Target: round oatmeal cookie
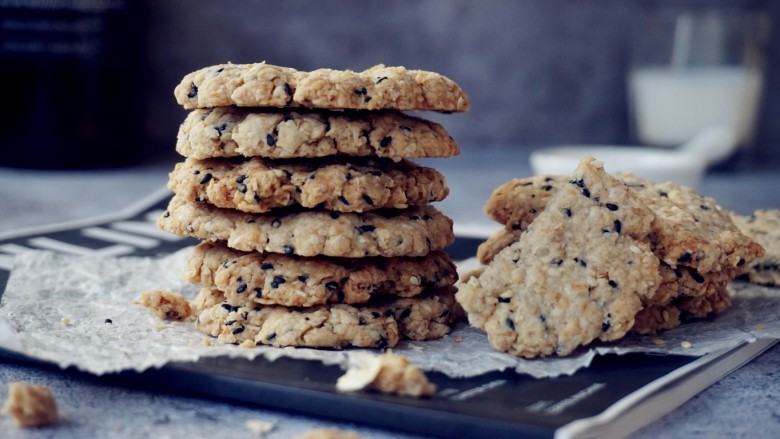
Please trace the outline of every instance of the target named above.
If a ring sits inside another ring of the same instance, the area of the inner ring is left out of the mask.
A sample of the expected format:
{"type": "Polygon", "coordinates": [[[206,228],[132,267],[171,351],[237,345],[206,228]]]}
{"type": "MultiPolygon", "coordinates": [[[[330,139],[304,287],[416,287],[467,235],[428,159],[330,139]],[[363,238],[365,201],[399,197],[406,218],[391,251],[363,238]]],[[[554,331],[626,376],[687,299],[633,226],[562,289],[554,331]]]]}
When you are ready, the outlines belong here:
{"type": "Polygon", "coordinates": [[[393,111],[359,112],[349,111],[337,112],[297,110],[281,110],[229,107],[192,110],[179,128],[176,149],[183,156],[198,159],[224,157],[309,158],[337,155],[383,157],[398,161],[404,158],[449,157],[458,155],[460,151],[456,143],[441,125],[427,120],[393,111]]]}
{"type": "Polygon", "coordinates": [[[358,304],[367,302],[373,297],[385,295],[408,297],[454,285],[458,278],[456,267],[447,254],[440,251],[434,251],[423,257],[367,258],[298,257],[272,253],[242,252],[228,248],[223,242],[212,243],[205,242],[196,246],[187,264],[186,277],[190,282],[216,287],[224,292],[226,299],[232,303],[239,301],[270,305],[305,307],[330,303],[358,304]]]}
{"type": "Polygon", "coordinates": [[[308,72],[263,63],[247,64],[235,64],[228,63],[203,68],[186,75],[175,89],[174,94],[178,103],[186,109],[205,108],[224,106],[255,107],[299,107],[329,109],[377,110],[384,109],[422,111],[462,112],[470,109],[467,95],[455,82],[438,73],[418,70],[409,70],[403,67],[389,67],[378,65],[361,72],[346,70],[320,69],[308,72]]]}
{"type": "Polygon", "coordinates": [[[295,308],[269,305],[265,306],[252,303],[234,304],[226,300],[224,293],[217,289],[204,287],[192,305],[196,311],[196,328],[226,343],[242,344],[246,342],[266,345],[329,348],[341,348],[349,346],[386,348],[395,346],[399,339],[425,340],[439,338],[448,333],[451,325],[463,315],[454,298],[454,289],[447,288],[414,297],[380,301],[359,306],[340,304],[302,308],[295,308]]]}
{"type": "Polygon", "coordinates": [[[747,273],[748,280],[754,283],[773,286],[780,286],[780,209],[772,209],[768,210],[756,210],[750,217],[731,213],[732,218],[741,231],[749,236],[762,246],[765,252],[763,256],[759,257],[750,263],[747,273]]]}
{"type": "Polygon", "coordinates": [[[342,212],[360,212],[386,208],[404,209],[410,205],[425,204],[442,200],[449,194],[444,176],[432,168],[419,166],[407,161],[395,162],[380,159],[338,158],[277,160],[255,159],[209,159],[201,160],[189,159],[177,164],[169,177],[168,188],[178,195],[190,201],[204,202],[223,208],[229,208],[251,213],[264,213],[276,208],[297,205],[308,208],[323,208],[327,210],[342,212]]]}
{"type": "Polygon", "coordinates": [[[395,257],[402,256],[425,256],[431,251],[443,249],[454,241],[452,220],[430,205],[420,205],[401,210],[380,210],[362,213],[342,213],[319,210],[294,210],[276,211],[266,214],[251,214],[228,209],[218,208],[205,203],[190,202],[178,196],[174,196],[158,222],[160,228],[178,235],[211,241],[226,241],[229,247],[244,251],[255,251],[304,256],[366,257],[371,256],[395,257]]]}
{"type": "Polygon", "coordinates": [[[652,253],[648,237],[654,216],[637,195],[622,183],[606,174],[601,163],[587,156],[581,162],[570,181],[556,192],[519,240],[499,252],[484,270],[458,285],[457,301],[463,306],[472,325],[485,331],[492,346],[498,350],[529,358],[554,354],[564,356],[596,339],[613,340],[622,337],[633,327],[635,315],[642,307],[642,301],[653,296],[660,283],[658,258],[652,253]]]}

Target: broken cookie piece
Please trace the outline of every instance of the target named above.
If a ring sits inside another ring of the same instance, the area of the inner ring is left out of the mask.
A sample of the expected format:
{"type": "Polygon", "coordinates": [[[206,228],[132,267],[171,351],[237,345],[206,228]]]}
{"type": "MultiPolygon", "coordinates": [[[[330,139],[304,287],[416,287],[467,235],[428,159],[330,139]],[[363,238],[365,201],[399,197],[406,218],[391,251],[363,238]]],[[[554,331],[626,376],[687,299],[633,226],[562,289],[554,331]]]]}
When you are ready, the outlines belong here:
{"type": "Polygon", "coordinates": [[[587,156],[581,162],[568,183],[559,188],[549,199],[545,209],[539,213],[519,240],[500,251],[482,272],[469,277],[459,285],[456,299],[464,308],[472,325],[485,331],[492,346],[498,350],[529,358],[554,354],[562,356],[570,354],[578,347],[598,339],[606,341],[623,337],[631,328],[644,300],[654,295],[660,283],[659,261],[652,251],[649,237],[654,216],[639,196],[631,188],[605,173],[602,163],[587,156]]]}
{"type": "Polygon", "coordinates": [[[185,320],[189,318],[192,312],[189,301],[179,294],[174,292],[156,289],[143,291],[140,296],[140,303],[152,312],[157,317],[164,320],[185,320]]]}
{"type": "Polygon", "coordinates": [[[11,416],[14,424],[19,427],[39,427],[53,424],[57,422],[57,407],[49,389],[44,386],[33,385],[22,382],[13,382],[9,384],[9,396],[1,411],[11,416]]]}
{"type": "Polygon", "coordinates": [[[437,389],[418,368],[405,357],[389,352],[380,356],[376,356],[369,354],[357,356],[356,365],[348,370],[346,374],[339,378],[336,385],[338,391],[348,392],[366,389],[371,389],[382,393],[395,394],[418,397],[425,396],[432,396],[437,389]]]}

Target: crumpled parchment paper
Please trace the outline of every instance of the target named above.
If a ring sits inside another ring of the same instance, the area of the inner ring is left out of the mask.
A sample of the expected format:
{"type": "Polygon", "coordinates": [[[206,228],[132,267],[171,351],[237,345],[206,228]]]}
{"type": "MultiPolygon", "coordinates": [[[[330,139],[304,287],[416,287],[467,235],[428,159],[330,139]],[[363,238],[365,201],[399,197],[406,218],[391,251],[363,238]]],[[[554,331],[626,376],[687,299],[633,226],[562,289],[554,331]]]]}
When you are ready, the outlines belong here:
{"type": "MultiPolygon", "coordinates": [[[[260,346],[249,348],[223,344],[200,333],[189,323],[170,323],[159,320],[136,301],[142,291],[154,288],[169,289],[193,298],[199,288],[179,279],[191,250],[187,248],[162,258],[126,257],[111,258],[67,255],[42,251],[29,252],[18,256],[6,289],[0,301],[0,348],[65,367],[72,366],[98,375],[126,370],[141,371],[162,366],[171,361],[195,361],[200,358],[220,355],[249,358],[260,356],[273,360],[283,356],[311,360],[348,367],[351,356],[363,349],[325,350],[260,346]],[[203,343],[204,339],[211,340],[210,347],[203,343]]],[[[763,287],[735,281],[731,286],[733,306],[715,318],[698,321],[652,336],[630,336],[613,343],[596,343],[570,357],[527,360],[496,351],[489,344],[485,335],[464,323],[457,326],[450,335],[435,341],[401,341],[392,351],[404,355],[422,370],[440,372],[452,377],[470,377],[493,371],[510,369],[539,378],[571,374],[588,365],[597,354],[647,352],[698,356],[762,338],[780,338],[780,289],[763,287]]]]}

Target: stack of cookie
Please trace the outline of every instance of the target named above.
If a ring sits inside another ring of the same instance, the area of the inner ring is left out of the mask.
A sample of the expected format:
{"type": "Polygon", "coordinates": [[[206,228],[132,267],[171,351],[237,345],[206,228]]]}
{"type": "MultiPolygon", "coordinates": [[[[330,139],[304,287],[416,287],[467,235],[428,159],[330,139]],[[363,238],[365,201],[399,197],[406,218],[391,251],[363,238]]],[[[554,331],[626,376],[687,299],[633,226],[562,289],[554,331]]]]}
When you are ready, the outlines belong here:
{"type": "Polygon", "coordinates": [[[179,131],[177,151],[187,158],[170,173],[169,187],[175,194],[158,225],[164,230],[202,240],[190,259],[186,276],[203,287],[193,304],[198,329],[229,343],[340,348],[348,346],[385,348],[393,346],[402,338],[421,340],[441,337],[463,312],[454,300],[455,266],[442,250],[454,240],[451,220],[429,204],[444,199],[449,192],[443,176],[435,169],[419,166],[407,159],[458,155],[458,147],[441,125],[402,113],[407,110],[453,112],[468,110],[468,97],[454,82],[436,73],[380,66],[361,72],[327,70],[304,72],[262,63],[245,65],[223,64],[187,74],[174,92],[178,102],[190,112],[179,131]]]}
{"type": "Polygon", "coordinates": [[[713,200],[672,182],[658,184],[626,174],[617,176],[608,175],[597,160],[587,156],[571,176],[538,176],[513,180],[496,189],[484,208],[488,216],[506,226],[479,247],[478,257],[485,267],[464,277],[457,296],[473,325],[485,330],[494,347],[520,356],[566,355],[596,339],[615,340],[630,332],[647,334],[679,325],[681,320],[702,317],[722,311],[731,304],[726,284],[746,271],[751,262],[764,253],[761,246],[738,230],[726,211],[713,200]]]}

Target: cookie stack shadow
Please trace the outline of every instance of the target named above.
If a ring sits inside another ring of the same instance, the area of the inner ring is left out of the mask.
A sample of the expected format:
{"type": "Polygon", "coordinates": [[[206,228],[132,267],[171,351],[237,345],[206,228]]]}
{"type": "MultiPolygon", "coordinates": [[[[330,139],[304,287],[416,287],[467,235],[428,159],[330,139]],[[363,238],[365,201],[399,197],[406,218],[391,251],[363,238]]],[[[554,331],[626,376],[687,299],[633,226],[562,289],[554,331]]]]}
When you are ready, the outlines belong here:
{"type": "Polygon", "coordinates": [[[451,220],[430,204],[449,195],[444,176],[436,170],[413,163],[409,159],[458,155],[458,147],[441,125],[402,113],[406,111],[458,112],[468,110],[468,97],[454,82],[436,73],[381,66],[360,72],[323,69],[307,72],[262,63],[216,65],[186,75],[174,92],[178,102],[190,112],[178,132],[177,151],[186,158],[170,173],[169,187],[175,194],[158,224],[164,230],[201,240],[189,259],[185,278],[203,287],[193,304],[198,329],[227,343],[333,348],[352,347],[392,347],[401,339],[426,340],[443,336],[463,313],[454,298],[457,271],[444,249],[455,240],[451,220]]]}

